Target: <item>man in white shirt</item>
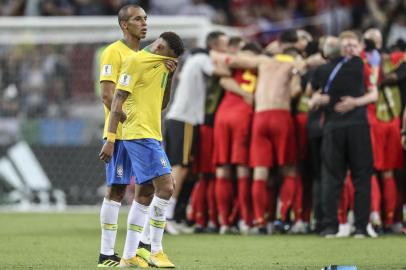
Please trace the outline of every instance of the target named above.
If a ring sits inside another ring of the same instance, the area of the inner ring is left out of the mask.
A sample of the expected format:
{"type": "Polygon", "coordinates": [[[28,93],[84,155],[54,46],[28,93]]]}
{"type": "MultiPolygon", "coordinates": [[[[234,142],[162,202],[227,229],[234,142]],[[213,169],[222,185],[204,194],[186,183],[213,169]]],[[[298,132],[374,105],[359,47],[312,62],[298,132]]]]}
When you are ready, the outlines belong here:
{"type": "Polygon", "coordinates": [[[166,117],[166,131],[164,135],[166,150],[169,159],[172,166],[172,173],[176,182],[175,189],[167,216],[168,221],[167,226],[167,231],[174,234],[178,233],[176,229],[172,228],[170,220],[174,218],[174,212],[177,200],[188,172],[188,167],[191,162],[193,139],[196,135],[196,126],[204,123],[205,113],[206,91],[208,78],[214,75],[221,76],[230,76],[228,69],[224,66],[215,65],[209,54],[210,51],[227,52],[228,38],[223,32],[214,31],[208,34],[206,41],[206,50],[200,50],[187,58],[185,64],[180,72],[179,81],[174,95],[173,102],[166,117]]]}

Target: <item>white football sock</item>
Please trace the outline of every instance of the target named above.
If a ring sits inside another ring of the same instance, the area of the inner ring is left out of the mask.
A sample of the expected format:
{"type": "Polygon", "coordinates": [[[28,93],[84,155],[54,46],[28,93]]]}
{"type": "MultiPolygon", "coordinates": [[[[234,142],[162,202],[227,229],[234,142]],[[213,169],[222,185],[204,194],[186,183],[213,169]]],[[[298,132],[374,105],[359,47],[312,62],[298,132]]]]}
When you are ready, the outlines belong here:
{"type": "Polygon", "coordinates": [[[143,231],[141,235],[141,242],[145,244],[149,245],[151,244],[150,233],[150,224],[149,215],[148,218],[146,218],[143,231]]]}
{"type": "Polygon", "coordinates": [[[156,196],[154,196],[150,206],[150,227],[151,249],[151,253],[155,253],[163,249],[162,246],[162,240],[165,226],[166,214],[167,209],[169,204],[169,200],[162,199],[156,196]]]}
{"type": "Polygon", "coordinates": [[[100,214],[100,219],[102,231],[101,236],[101,246],[100,253],[106,255],[114,255],[114,249],[117,232],[117,228],[118,216],[121,203],[104,198],[101,209],[100,214]]]}
{"type": "Polygon", "coordinates": [[[124,259],[128,259],[135,256],[141,237],[142,231],[148,216],[149,210],[149,206],[147,206],[140,204],[135,201],[133,201],[130,211],[128,215],[127,230],[127,234],[124,248],[123,257],[124,259]]]}
{"type": "Polygon", "coordinates": [[[177,199],[173,197],[171,197],[169,201],[169,203],[166,213],[166,218],[169,220],[173,220],[174,218],[175,210],[177,202],[177,199]]]}

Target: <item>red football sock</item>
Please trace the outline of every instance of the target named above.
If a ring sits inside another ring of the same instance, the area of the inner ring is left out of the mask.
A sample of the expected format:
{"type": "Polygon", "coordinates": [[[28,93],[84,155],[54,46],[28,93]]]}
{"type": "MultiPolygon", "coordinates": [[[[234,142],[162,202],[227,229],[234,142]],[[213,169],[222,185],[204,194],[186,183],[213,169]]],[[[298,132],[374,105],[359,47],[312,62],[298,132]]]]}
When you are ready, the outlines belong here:
{"type": "Polygon", "coordinates": [[[292,206],[294,214],[294,218],[295,222],[296,222],[302,219],[303,205],[303,185],[302,178],[301,176],[297,176],[295,186],[295,190],[293,204],[292,206]]]}
{"type": "Polygon", "coordinates": [[[196,224],[202,226],[203,228],[206,224],[206,203],[207,183],[208,182],[203,179],[201,179],[195,184],[194,193],[194,216],[196,224]]]}
{"type": "Polygon", "coordinates": [[[251,186],[250,179],[247,177],[242,177],[238,178],[238,197],[240,214],[241,218],[246,224],[251,226],[252,225],[252,221],[250,213],[251,211],[251,198],[250,194],[251,186]]]}
{"type": "Polygon", "coordinates": [[[252,186],[252,199],[254,214],[255,224],[259,226],[264,226],[266,223],[266,212],[267,206],[269,202],[269,197],[267,188],[267,184],[265,180],[254,180],[252,186]]]}
{"type": "Polygon", "coordinates": [[[222,225],[229,225],[229,218],[233,201],[233,184],[231,180],[230,179],[222,178],[217,178],[216,181],[215,191],[216,197],[217,208],[219,213],[221,226],[222,225]]]}
{"type": "Polygon", "coordinates": [[[295,177],[293,176],[286,176],[283,181],[283,183],[280,189],[280,203],[281,201],[280,213],[282,221],[286,221],[288,211],[292,205],[295,193],[295,177]]]}
{"type": "Polygon", "coordinates": [[[208,213],[208,217],[209,221],[213,223],[214,225],[218,226],[218,222],[217,209],[215,191],[215,181],[214,179],[210,179],[207,184],[207,201],[208,213]]]}
{"type": "Polygon", "coordinates": [[[339,224],[343,224],[347,223],[347,211],[349,207],[349,199],[348,184],[344,183],[340,197],[340,199],[338,209],[338,218],[339,224]]]}
{"type": "Polygon", "coordinates": [[[394,213],[396,208],[397,200],[397,189],[395,180],[392,176],[383,180],[383,196],[385,211],[385,225],[388,226],[393,224],[394,220],[394,213]]]}
{"type": "Polygon", "coordinates": [[[378,181],[376,176],[374,174],[371,179],[371,211],[374,212],[378,212],[378,214],[381,210],[380,206],[381,202],[381,193],[378,181]]]}

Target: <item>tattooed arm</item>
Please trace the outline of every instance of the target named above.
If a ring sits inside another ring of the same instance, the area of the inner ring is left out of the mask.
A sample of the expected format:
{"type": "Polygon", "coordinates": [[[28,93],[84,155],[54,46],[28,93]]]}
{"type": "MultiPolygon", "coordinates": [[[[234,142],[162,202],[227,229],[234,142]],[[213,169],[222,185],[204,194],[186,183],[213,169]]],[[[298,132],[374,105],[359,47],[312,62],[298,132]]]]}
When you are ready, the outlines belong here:
{"type": "Polygon", "coordinates": [[[123,114],[124,114],[122,110],[122,106],[129,94],[129,92],[117,89],[115,93],[113,98],[111,107],[110,120],[108,130],[108,132],[116,133],[118,124],[123,114]]]}
{"type": "Polygon", "coordinates": [[[164,94],[162,106],[162,110],[166,109],[169,103],[171,94],[172,85],[173,73],[169,73],[168,77],[168,81],[166,85],[164,94]]]}
{"type": "MultiPolygon", "coordinates": [[[[113,97],[111,108],[110,118],[108,130],[109,134],[116,134],[118,124],[123,115],[122,106],[129,94],[128,92],[117,89],[113,97]]],[[[109,162],[113,154],[114,150],[114,141],[109,140],[109,136],[108,134],[108,138],[101,151],[99,155],[100,159],[107,163],[109,162]]]]}

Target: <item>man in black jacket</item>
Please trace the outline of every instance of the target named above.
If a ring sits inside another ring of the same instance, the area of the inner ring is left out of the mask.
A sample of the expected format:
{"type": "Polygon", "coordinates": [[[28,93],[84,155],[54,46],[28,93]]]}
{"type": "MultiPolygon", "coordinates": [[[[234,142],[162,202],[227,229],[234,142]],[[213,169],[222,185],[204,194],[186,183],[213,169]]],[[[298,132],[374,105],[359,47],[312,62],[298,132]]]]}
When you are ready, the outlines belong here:
{"type": "Polygon", "coordinates": [[[377,97],[377,89],[373,89],[365,93],[363,63],[359,55],[361,48],[358,36],[354,32],[347,31],[340,35],[340,47],[342,56],[329,62],[320,70],[323,80],[323,96],[328,95],[328,102],[324,109],[322,120],[323,124],[322,165],[322,189],[323,223],[324,228],[322,235],[332,238],[337,232],[338,223],[337,214],[337,207],[347,169],[350,169],[355,189],[355,237],[363,237],[367,235],[366,228],[368,223],[370,210],[370,181],[373,169],[373,162],[369,128],[366,110],[366,104],[376,101],[377,97]]]}

